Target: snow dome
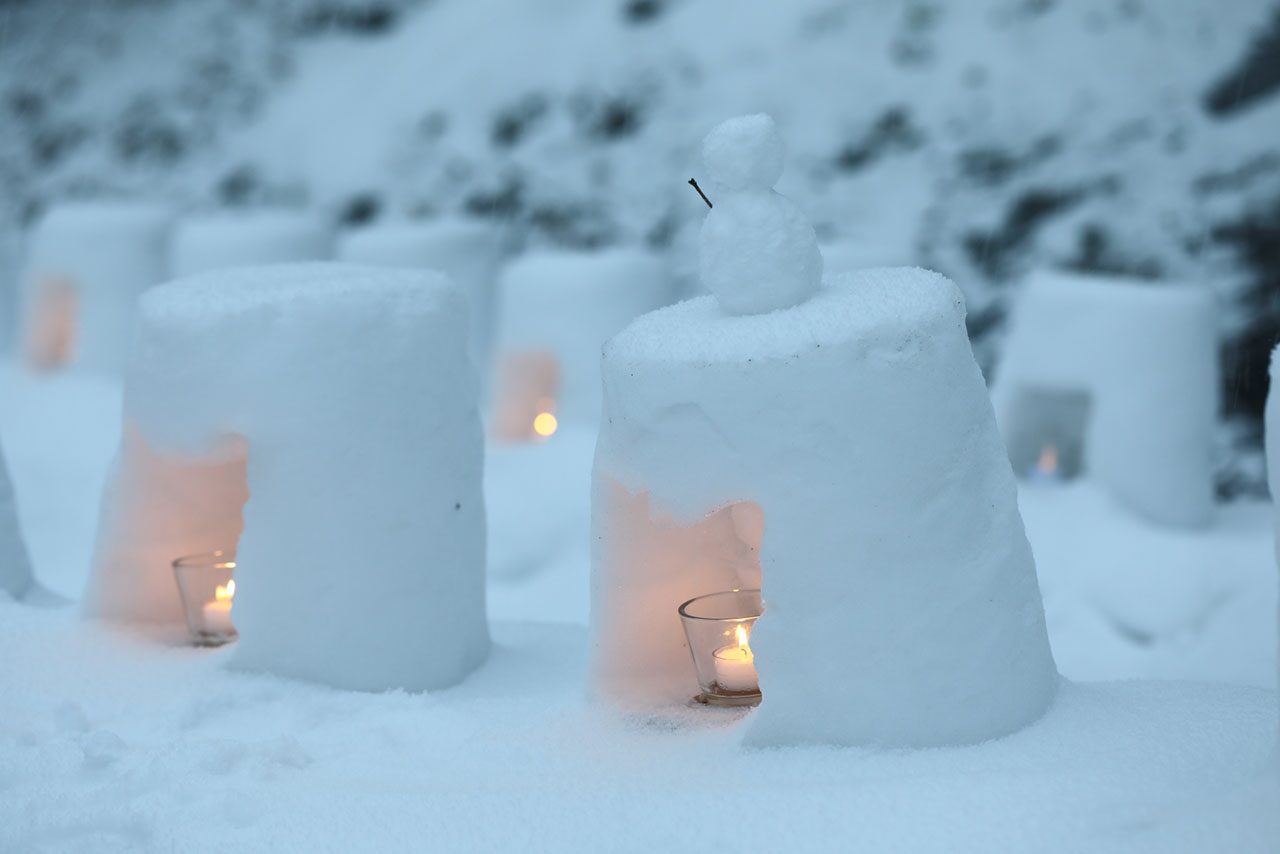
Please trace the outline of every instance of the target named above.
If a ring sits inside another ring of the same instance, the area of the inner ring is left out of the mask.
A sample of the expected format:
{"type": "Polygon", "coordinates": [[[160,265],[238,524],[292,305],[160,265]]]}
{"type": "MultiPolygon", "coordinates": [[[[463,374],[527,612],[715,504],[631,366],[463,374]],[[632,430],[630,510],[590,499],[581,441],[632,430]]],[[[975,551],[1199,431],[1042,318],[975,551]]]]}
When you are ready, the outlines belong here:
{"type": "Polygon", "coordinates": [[[438,220],[378,224],[351,231],[340,236],[337,253],[337,259],[348,263],[441,270],[461,289],[468,299],[471,319],[471,356],[482,380],[486,380],[490,358],[494,309],[494,293],[497,274],[503,259],[501,232],[491,224],[476,219],[447,218],[438,220]]]}
{"type": "Polygon", "coordinates": [[[133,324],[137,297],[143,290],[164,280],[169,214],[163,206],[134,202],[81,202],[54,206],[39,220],[28,235],[22,276],[22,324],[19,337],[26,361],[36,367],[54,368],[72,364],[113,374],[123,369],[133,324]]]}
{"type": "Polygon", "coordinates": [[[591,252],[545,251],[528,254],[506,267],[499,284],[496,372],[491,405],[492,433],[502,441],[525,441],[550,436],[561,422],[594,424],[600,413],[600,351],[604,341],[638,315],[668,303],[672,290],[665,265],[653,254],[637,249],[622,248],[591,252]]]}
{"type": "Polygon", "coordinates": [[[1116,497],[1155,522],[1189,527],[1209,522],[1213,508],[1211,444],[1218,409],[1217,320],[1212,293],[1201,287],[1044,271],[1029,279],[1011,320],[1011,330],[992,390],[996,412],[1015,470],[1039,477],[1069,477],[1084,472],[1106,486],[1116,497]]]}
{"type": "Polygon", "coordinates": [[[18,517],[16,504],[3,449],[0,447],[0,591],[14,598],[22,598],[31,588],[34,581],[18,517]]]}
{"type": "Polygon", "coordinates": [[[190,216],[181,220],[176,230],[171,251],[169,273],[171,277],[183,277],[216,269],[293,262],[329,260],[333,252],[333,236],[330,229],[319,217],[306,212],[286,210],[262,210],[250,212],[234,212],[190,216]]]}
{"type": "Polygon", "coordinates": [[[466,300],[439,274],[322,263],[220,271],[165,284],[143,296],[138,337],[126,381],[123,440],[104,496],[93,572],[84,603],[87,614],[122,620],[178,621],[182,617],[171,562],[181,556],[217,550],[235,553],[234,624],[240,635],[234,665],[363,690],[439,688],[455,683],[484,659],[488,649],[484,588],[484,510],[481,489],[483,446],[474,373],[467,356],[466,300]]]}
{"type": "Polygon", "coordinates": [[[812,227],[772,190],[778,144],[772,122],[756,118],[720,127],[704,149],[709,174],[720,180],[702,236],[701,266],[712,294],[644,315],[607,343],[604,355],[604,411],[593,476],[592,677],[598,692],[625,705],[686,701],[698,683],[676,607],[706,593],[763,588],[764,612],[749,635],[763,700],[750,723],[747,742],[763,745],[818,743],[920,746],[972,743],[1014,731],[1042,715],[1057,687],[1033,560],[1017,508],[1014,479],[966,333],[962,293],[944,276],[918,269],[881,269],[817,280],[822,264],[812,227]],[[746,233],[752,244],[778,252],[748,267],[737,263],[746,233]],[[767,160],[716,170],[716,157],[767,160]],[[715,271],[720,262],[734,264],[734,277],[715,271]]]}

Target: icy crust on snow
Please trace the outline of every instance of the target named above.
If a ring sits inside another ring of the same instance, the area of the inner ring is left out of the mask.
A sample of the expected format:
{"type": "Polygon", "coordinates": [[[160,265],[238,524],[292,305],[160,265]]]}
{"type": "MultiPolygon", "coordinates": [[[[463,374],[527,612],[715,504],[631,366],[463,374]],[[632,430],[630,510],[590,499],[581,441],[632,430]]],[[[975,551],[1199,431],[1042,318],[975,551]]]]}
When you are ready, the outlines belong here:
{"type": "Polygon", "coordinates": [[[176,228],[170,252],[169,274],[174,279],[220,269],[285,263],[329,260],[333,253],[333,235],[329,227],[316,216],[308,213],[288,211],[256,211],[247,213],[225,213],[191,216],[182,220],[176,228]]]}
{"type": "Polygon", "coordinates": [[[33,578],[30,563],[18,517],[16,503],[3,448],[0,446],[0,591],[16,599],[24,596],[32,586],[33,578]]]}
{"type": "Polygon", "coordinates": [[[1013,731],[1042,715],[1057,686],[1033,559],[1016,505],[1015,483],[966,334],[963,297],[949,279],[923,270],[900,267],[835,277],[812,300],[787,311],[747,317],[726,316],[712,298],[700,298],[641,317],[605,346],[605,410],[594,469],[592,618],[597,686],[624,701],[633,686],[677,696],[692,693],[693,671],[675,610],[682,599],[724,588],[725,574],[698,568],[695,556],[666,553],[668,537],[655,546],[636,532],[634,501],[646,501],[649,517],[685,527],[734,502],[753,501],[764,511],[764,535],[760,551],[766,612],[750,637],[765,699],[752,720],[748,740],[763,745],[808,742],[926,746],[980,741],[1013,731]]]}
{"type": "Polygon", "coordinates": [[[233,620],[240,634],[234,664],[356,689],[436,688],[455,683],[485,658],[488,646],[484,599],[484,510],[481,489],[483,450],[474,373],[466,355],[466,300],[439,274],[327,264],[308,264],[223,271],[163,285],[142,299],[140,327],[124,397],[124,439],[104,499],[93,577],[84,603],[88,613],[119,619],[176,620],[181,614],[169,562],[182,554],[235,549],[243,503],[233,620]]]}
{"type": "Polygon", "coordinates": [[[491,354],[494,320],[494,295],[498,271],[503,260],[501,233],[494,226],[481,221],[455,218],[428,221],[380,223],[340,235],[336,259],[347,263],[437,270],[444,273],[462,290],[469,303],[471,323],[470,354],[482,380],[486,380],[491,354]]]}
{"type": "Polygon", "coordinates": [[[166,273],[166,244],[169,234],[170,213],[164,206],[139,202],[100,202],[69,203],[53,206],[28,234],[22,273],[22,319],[31,324],[44,288],[53,283],[64,283],[74,304],[74,341],[71,348],[71,361],[79,366],[110,374],[124,369],[134,322],[137,295],[164,280],[166,273]]]}
{"type": "Polygon", "coordinates": [[[992,397],[1001,428],[1011,449],[1021,440],[1022,423],[1035,416],[1028,392],[1078,392],[1088,399],[1089,417],[1083,440],[1084,470],[1145,517],[1167,525],[1192,526],[1208,524],[1214,509],[1211,449],[1219,402],[1217,312],[1211,291],[1201,286],[1142,282],[1122,278],[1042,271],[1030,277],[1011,319],[1011,331],[993,384],[992,397]]]}
{"type": "Polygon", "coordinates": [[[604,342],[639,315],[669,303],[673,290],[666,267],[656,255],[640,249],[619,248],[592,252],[546,251],[528,253],[504,269],[499,284],[499,320],[497,344],[500,353],[549,352],[555,356],[559,373],[559,397],[556,415],[563,422],[594,425],[599,417],[601,396],[599,363],[604,342]]]}

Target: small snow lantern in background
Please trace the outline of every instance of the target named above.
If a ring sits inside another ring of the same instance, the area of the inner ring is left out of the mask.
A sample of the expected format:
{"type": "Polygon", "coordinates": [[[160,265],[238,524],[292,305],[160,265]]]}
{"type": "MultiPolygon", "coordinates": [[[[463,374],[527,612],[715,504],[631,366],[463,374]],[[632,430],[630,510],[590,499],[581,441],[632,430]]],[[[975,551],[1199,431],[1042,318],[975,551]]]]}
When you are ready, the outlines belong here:
{"type": "Polygon", "coordinates": [[[1201,287],[1044,271],[1029,278],[1012,315],[1009,335],[992,389],[994,406],[1015,472],[1042,481],[1048,468],[1060,479],[1086,473],[1139,513],[1156,522],[1180,526],[1205,524],[1211,519],[1213,504],[1211,445],[1218,408],[1217,319],[1212,293],[1201,287]]]}
{"type": "Polygon", "coordinates": [[[175,232],[170,257],[169,276],[175,278],[225,268],[296,262],[327,260],[333,256],[333,235],[330,228],[317,216],[309,212],[289,210],[257,210],[249,212],[228,212],[189,216],[182,219],[175,232]]]}
{"type": "Polygon", "coordinates": [[[73,365],[111,374],[122,370],[132,332],[136,299],[143,290],[164,280],[165,256],[170,214],[163,206],[128,202],[97,202],[56,205],[29,232],[22,275],[22,306],[19,339],[27,364],[44,370],[73,365]]]}
{"type": "MultiPolygon", "coordinates": [[[[483,440],[474,373],[468,368],[465,298],[439,273],[327,264],[300,264],[218,271],[161,285],[142,297],[138,336],[126,380],[123,441],[102,503],[97,549],[84,605],[87,614],[122,620],[178,621],[184,617],[170,562],[183,555],[235,548],[235,665],[357,690],[428,689],[453,685],[483,661],[488,651],[484,578],[483,440]]],[[[230,581],[204,579],[197,596],[203,628],[230,626],[230,581]]]]}
{"type": "Polygon", "coordinates": [[[494,321],[494,295],[497,275],[505,256],[501,230],[488,223],[477,219],[445,218],[438,220],[383,223],[357,229],[340,236],[337,253],[337,260],[350,263],[427,269],[442,271],[462,290],[469,303],[470,351],[473,363],[483,386],[488,380],[494,321]]]}
{"type": "Polygon", "coordinates": [[[0,447],[0,592],[19,600],[33,588],[34,582],[29,559],[19,521],[16,504],[3,449],[0,447]]]}
{"type": "Polygon", "coordinates": [[[635,249],[617,249],[594,252],[542,252],[525,255],[507,268],[500,279],[496,365],[491,404],[491,432],[497,440],[513,442],[545,439],[564,423],[595,424],[600,412],[600,349],[604,341],[638,315],[667,303],[672,296],[667,267],[653,254],[635,249]]]}
{"type": "Polygon", "coordinates": [[[763,699],[750,721],[747,741],[768,746],[811,742],[919,746],[970,743],[1009,733],[1041,716],[1057,686],[1033,560],[1017,508],[1014,479],[966,333],[962,293],[945,277],[919,269],[883,269],[823,278],[815,232],[795,205],[770,189],[783,171],[784,147],[771,118],[759,115],[730,120],[712,131],[702,148],[713,203],[702,231],[700,272],[711,294],[641,316],[606,344],[603,365],[605,395],[593,477],[592,678],[600,693],[628,706],[687,701],[695,686],[729,697],[751,693],[747,667],[757,671],[763,699]],[[682,615],[740,624],[700,639],[682,629],[682,615]],[[759,601],[741,596],[762,587],[764,609],[759,601]]]}

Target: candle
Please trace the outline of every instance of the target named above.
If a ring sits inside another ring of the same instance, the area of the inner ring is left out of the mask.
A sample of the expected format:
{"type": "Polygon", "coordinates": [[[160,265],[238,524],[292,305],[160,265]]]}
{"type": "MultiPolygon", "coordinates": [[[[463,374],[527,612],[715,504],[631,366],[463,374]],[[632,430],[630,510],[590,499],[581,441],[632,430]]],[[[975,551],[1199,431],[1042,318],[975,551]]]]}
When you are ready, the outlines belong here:
{"type": "Polygon", "coordinates": [[[235,580],[229,580],[226,586],[218,585],[215,592],[216,600],[203,604],[203,619],[205,632],[224,634],[230,634],[235,632],[230,616],[235,590],[235,580]]]}
{"type": "Polygon", "coordinates": [[[725,691],[740,692],[758,692],[758,681],[753,654],[748,644],[748,633],[744,625],[737,625],[736,630],[736,643],[714,650],[712,660],[717,685],[725,691]]]}

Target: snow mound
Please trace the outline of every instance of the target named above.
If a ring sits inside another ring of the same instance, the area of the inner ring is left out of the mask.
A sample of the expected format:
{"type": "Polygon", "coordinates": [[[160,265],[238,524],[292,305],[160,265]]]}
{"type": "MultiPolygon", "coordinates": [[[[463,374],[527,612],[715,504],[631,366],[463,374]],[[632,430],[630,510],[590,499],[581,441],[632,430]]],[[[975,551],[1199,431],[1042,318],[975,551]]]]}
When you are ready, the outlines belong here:
{"type": "Polygon", "coordinates": [[[69,363],[108,374],[120,372],[125,365],[138,295],[165,278],[165,253],[171,215],[163,206],[137,202],[81,202],[53,206],[28,234],[22,281],[23,340],[29,359],[52,368],[69,363]]]}
{"type": "Polygon", "coordinates": [[[489,648],[484,603],[484,511],[481,483],[483,450],[474,373],[467,359],[467,302],[438,274],[324,263],[222,271],[162,285],[143,297],[138,339],[125,390],[124,439],[104,500],[94,572],[84,605],[88,613],[119,619],[174,620],[181,614],[168,561],[185,554],[238,548],[233,619],[240,635],[234,664],[360,690],[437,688],[456,682],[483,660],[489,648]]]}
{"type": "Polygon", "coordinates": [[[288,211],[256,211],[245,213],[222,213],[188,217],[180,222],[175,232],[170,256],[169,275],[178,278],[218,269],[284,263],[329,260],[333,252],[333,236],[328,226],[316,216],[308,213],[288,211]]]}
{"type": "Polygon", "coordinates": [[[604,363],[605,409],[594,470],[592,619],[596,684],[607,694],[629,702],[636,692],[671,698],[693,693],[693,672],[675,608],[686,598],[751,582],[741,549],[752,545],[714,520],[724,507],[751,500],[764,512],[764,534],[758,557],[766,608],[751,637],[764,698],[747,737],[754,744],[830,743],[923,746],[977,742],[1016,730],[1043,714],[1057,686],[1032,556],[1017,508],[1014,480],[965,331],[963,298],[953,283],[936,273],[902,267],[838,276],[806,303],[768,315],[727,316],[710,297],[696,299],[643,316],[607,344],[604,363]]]}
{"type": "Polygon", "coordinates": [[[714,206],[704,222],[701,234],[699,268],[702,285],[716,296],[723,310],[731,314],[756,314],[796,305],[813,295],[821,283],[823,264],[816,233],[797,205],[771,189],[783,170],[784,146],[772,118],[764,114],[733,118],[716,127],[706,138],[703,148],[704,167],[721,188],[715,190],[714,206]]]}

